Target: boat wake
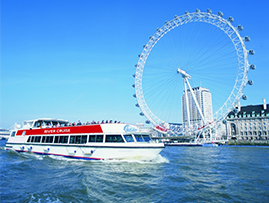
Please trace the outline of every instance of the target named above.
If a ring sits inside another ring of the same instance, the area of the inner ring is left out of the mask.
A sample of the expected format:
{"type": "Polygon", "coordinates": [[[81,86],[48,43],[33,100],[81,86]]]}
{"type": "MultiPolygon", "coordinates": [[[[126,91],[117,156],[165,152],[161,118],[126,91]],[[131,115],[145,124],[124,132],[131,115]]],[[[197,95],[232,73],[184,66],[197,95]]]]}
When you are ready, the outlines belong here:
{"type": "Polygon", "coordinates": [[[110,159],[100,160],[103,162],[110,163],[114,163],[118,162],[118,163],[122,162],[127,163],[132,163],[149,164],[154,164],[169,163],[169,160],[164,157],[163,158],[160,154],[155,158],[150,160],[146,160],[142,158],[144,157],[133,157],[126,159],[128,158],[124,159],[110,159]]]}

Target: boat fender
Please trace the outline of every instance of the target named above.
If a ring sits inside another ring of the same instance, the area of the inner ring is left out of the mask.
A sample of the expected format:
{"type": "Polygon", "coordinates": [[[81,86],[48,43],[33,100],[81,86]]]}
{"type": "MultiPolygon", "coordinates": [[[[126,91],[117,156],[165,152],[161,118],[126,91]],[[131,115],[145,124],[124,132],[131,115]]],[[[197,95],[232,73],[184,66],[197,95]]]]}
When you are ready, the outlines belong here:
{"type": "Polygon", "coordinates": [[[49,149],[51,148],[47,148],[47,151],[51,150],[49,149]]]}
{"type": "Polygon", "coordinates": [[[24,148],[24,146],[21,146],[22,151],[24,148]]]}
{"type": "Polygon", "coordinates": [[[29,150],[32,150],[32,146],[31,147],[30,145],[29,150]]]}
{"type": "Polygon", "coordinates": [[[95,151],[91,150],[91,154],[95,151]]]}
{"type": "Polygon", "coordinates": [[[76,150],[74,150],[74,153],[76,153],[76,150]]]}

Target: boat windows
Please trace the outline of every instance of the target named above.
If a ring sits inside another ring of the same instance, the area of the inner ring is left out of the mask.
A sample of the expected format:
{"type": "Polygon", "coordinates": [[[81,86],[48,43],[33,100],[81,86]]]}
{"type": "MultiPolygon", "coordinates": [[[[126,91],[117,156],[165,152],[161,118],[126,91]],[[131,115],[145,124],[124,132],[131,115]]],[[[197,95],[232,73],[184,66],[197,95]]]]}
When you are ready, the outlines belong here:
{"type": "Polygon", "coordinates": [[[144,142],[144,140],[142,136],[143,135],[135,134],[135,138],[137,142],[144,142]]]}
{"type": "Polygon", "coordinates": [[[121,135],[106,135],[106,139],[105,142],[112,142],[115,143],[113,142],[121,143],[119,142],[124,142],[124,141],[121,135]]]}
{"type": "Polygon", "coordinates": [[[68,136],[55,136],[54,143],[68,143],[68,136]]]}
{"type": "Polygon", "coordinates": [[[27,140],[27,142],[30,142],[31,138],[31,136],[29,136],[27,140]]]}
{"type": "Polygon", "coordinates": [[[96,135],[89,135],[89,142],[96,142],[96,135]]]}
{"type": "Polygon", "coordinates": [[[78,135],[76,136],[70,136],[70,140],[69,143],[72,144],[85,144],[87,141],[87,135],[82,135],[84,136],[78,135]]]}
{"type": "Polygon", "coordinates": [[[34,142],[34,140],[35,136],[33,136],[32,135],[31,140],[30,142],[34,142]]]}
{"type": "Polygon", "coordinates": [[[42,139],[42,143],[53,143],[53,137],[55,136],[43,136],[42,139]]]}
{"type": "Polygon", "coordinates": [[[32,142],[39,143],[41,139],[41,136],[29,136],[27,140],[27,142],[32,142]]]}
{"type": "Polygon", "coordinates": [[[60,139],[60,136],[55,136],[54,143],[59,143],[60,139]]]}
{"type": "Polygon", "coordinates": [[[51,126],[51,122],[49,121],[44,121],[43,124],[44,127],[50,127],[51,126]]]}
{"type": "Polygon", "coordinates": [[[96,138],[96,142],[103,142],[103,135],[97,135],[96,138]]]}
{"type": "Polygon", "coordinates": [[[53,136],[47,136],[46,141],[46,143],[53,143],[53,136]]]}
{"type": "Polygon", "coordinates": [[[101,142],[102,144],[103,140],[103,135],[89,135],[89,139],[88,142],[99,142],[100,143],[101,142]]]}
{"type": "Polygon", "coordinates": [[[131,134],[127,135],[124,135],[124,137],[127,143],[128,142],[134,142],[134,140],[131,134]]]}
{"type": "Polygon", "coordinates": [[[36,128],[40,128],[42,125],[42,121],[36,121],[33,127],[36,128]]]}
{"type": "Polygon", "coordinates": [[[38,142],[39,143],[41,139],[41,136],[35,136],[34,142],[38,142]]]}
{"type": "Polygon", "coordinates": [[[142,135],[143,138],[145,142],[149,142],[151,140],[150,136],[145,134],[146,135],[142,135]]]}
{"type": "Polygon", "coordinates": [[[11,134],[11,137],[15,137],[16,132],[14,130],[11,134]]]}
{"type": "Polygon", "coordinates": [[[87,143],[87,135],[83,135],[81,140],[81,144],[83,144],[87,143]]]}

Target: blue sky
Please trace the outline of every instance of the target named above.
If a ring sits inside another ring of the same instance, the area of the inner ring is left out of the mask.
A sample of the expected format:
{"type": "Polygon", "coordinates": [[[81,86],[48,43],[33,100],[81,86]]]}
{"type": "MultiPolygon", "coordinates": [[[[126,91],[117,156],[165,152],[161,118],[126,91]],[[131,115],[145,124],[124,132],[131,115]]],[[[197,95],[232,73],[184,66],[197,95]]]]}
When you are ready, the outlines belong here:
{"type": "Polygon", "coordinates": [[[265,0],[207,1],[193,0],[195,1],[165,0],[148,1],[144,0],[127,1],[109,0],[92,1],[88,0],[42,0],[1,0],[1,84],[0,127],[8,128],[16,122],[20,123],[25,120],[45,117],[66,119],[72,122],[109,119],[132,123],[145,122],[144,118],[139,116],[140,110],[135,106],[136,100],[131,96],[135,93],[131,85],[135,82],[132,76],[135,72],[135,65],[138,60],[138,56],[142,51],[142,47],[155,32],[157,27],[161,27],[166,20],[170,20],[176,15],[182,15],[185,11],[194,12],[196,7],[205,12],[209,7],[214,14],[222,10],[225,19],[232,15],[235,20],[234,25],[240,24],[244,25],[244,34],[250,36],[251,40],[247,45],[247,49],[255,49],[255,55],[249,58],[249,62],[255,64],[258,69],[249,72],[249,78],[254,81],[254,85],[246,87],[244,92],[248,97],[248,101],[242,101],[241,105],[262,104],[262,98],[269,100],[268,64],[269,60],[269,38],[268,11],[269,1],[265,0]]]}

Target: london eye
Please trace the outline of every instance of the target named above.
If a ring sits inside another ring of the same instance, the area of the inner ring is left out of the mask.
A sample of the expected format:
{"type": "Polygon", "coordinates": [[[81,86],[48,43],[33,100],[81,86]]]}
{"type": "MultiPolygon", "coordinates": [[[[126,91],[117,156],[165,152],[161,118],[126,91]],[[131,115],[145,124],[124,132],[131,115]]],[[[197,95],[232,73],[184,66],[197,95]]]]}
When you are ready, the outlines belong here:
{"type": "Polygon", "coordinates": [[[133,86],[135,90],[134,96],[137,101],[136,106],[140,108],[140,115],[145,117],[146,122],[172,133],[173,134],[179,134],[183,132],[192,132],[205,126],[222,121],[227,115],[231,111],[236,107],[240,99],[248,99],[243,93],[244,88],[247,84],[252,85],[254,82],[248,79],[248,73],[249,69],[255,69],[255,65],[249,64],[248,59],[249,55],[253,55],[255,51],[246,49],[245,42],[250,42],[250,37],[246,36],[242,37],[239,33],[243,33],[243,25],[234,26],[234,21],[233,17],[223,18],[223,12],[214,15],[209,8],[205,13],[197,9],[192,13],[187,12],[180,16],[175,16],[172,20],[168,21],[161,27],[156,29],[155,33],[149,37],[149,41],[145,44],[137,62],[134,76],[135,81],[133,86]],[[203,115],[204,108],[199,100],[198,96],[193,93],[193,89],[201,87],[210,93],[212,104],[212,119],[208,120],[204,119],[203,115]],[[192,98],[193,105],[196,109],[201,119],[200,123],[194,126],[190,127],[190,123],[193,118],[189,115],[190,109],[186,100],[192,98]],[[184,108],[187,113],[184,120],[183,120],[184,108]],[[188,127],[180,125],[185,122],[188,127]],[[185,107],[182,106],[185,100],[185,107]]]}

